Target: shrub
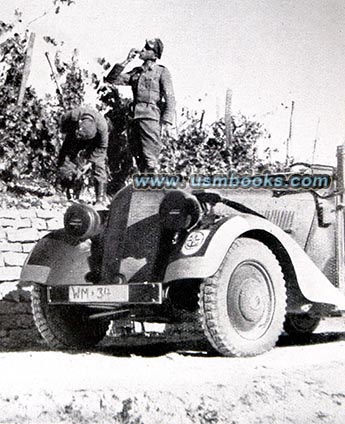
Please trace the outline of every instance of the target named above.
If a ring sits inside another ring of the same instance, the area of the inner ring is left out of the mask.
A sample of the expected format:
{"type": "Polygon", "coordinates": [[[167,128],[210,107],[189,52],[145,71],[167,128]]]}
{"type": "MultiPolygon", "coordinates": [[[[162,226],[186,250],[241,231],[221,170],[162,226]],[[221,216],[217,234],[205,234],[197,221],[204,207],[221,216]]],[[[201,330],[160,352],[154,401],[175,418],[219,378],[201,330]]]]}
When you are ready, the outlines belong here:
{"type": "Polygon", "coordinates": [[[221,174],[233,171],[240,173],[253,173],[262,171],[263,167],[275,171],[278,166],[269,162],[269,149],[266,153],[266,158],[258,158],[257,147],[258,141],[266,135],[266,131],[259,122],[250,119],[243,115],[232,116],[232,138],[228,146],[226,142],[225,125],[223,118],[208,126],[203,126],[201,121],[195,116],[187,120],[179,131],[178,137],[165,137],[163,150],[161,156],[161,172],[168,173],[176,173],[185,176],[192,174],[221,174]]]}

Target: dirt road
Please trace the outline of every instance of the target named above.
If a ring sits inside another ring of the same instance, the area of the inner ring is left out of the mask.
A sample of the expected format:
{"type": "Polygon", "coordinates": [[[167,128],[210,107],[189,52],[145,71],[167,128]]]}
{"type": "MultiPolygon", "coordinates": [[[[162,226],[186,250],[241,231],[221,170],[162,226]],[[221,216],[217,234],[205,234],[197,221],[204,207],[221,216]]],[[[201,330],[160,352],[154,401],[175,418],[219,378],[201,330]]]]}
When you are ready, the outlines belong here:
{"type": "Polygon", "coordinates": [[[313,336],[308,344],[298,345],[283,337],[279,347],[264,355],[253,358],[223,358],[185,349],[177,352],[162,349],[162,345],[134,348],[130,351],[112,347],[103,347],[92,353],[69,353],[42,351],[0,353],[0,423],[48,423],[114,423],[137,424],[223,423],[230,424],[308,423],[345,424],[345,334],[334,333],[323,322],[317,335],[313,336]]]}

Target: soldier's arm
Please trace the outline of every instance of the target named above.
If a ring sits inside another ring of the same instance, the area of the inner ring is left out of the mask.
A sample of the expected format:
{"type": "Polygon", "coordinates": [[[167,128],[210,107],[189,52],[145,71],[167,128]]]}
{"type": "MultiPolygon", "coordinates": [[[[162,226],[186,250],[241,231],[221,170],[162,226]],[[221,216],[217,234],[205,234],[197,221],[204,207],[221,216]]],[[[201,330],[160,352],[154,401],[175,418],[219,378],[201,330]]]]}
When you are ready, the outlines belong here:
{"type": "Polygon", "coordinates": [[[162,94],[165,101],[165,108],[161,118],[162,123],[167,123],[172,124],[174,119],[175,109],[175,97],[174,93],[172,80],[171,75],[168,69],[164,68],[162,72],[160,81],[162,94]]]}
{"type": "Polygon", "coordinates": [[[122,63],[118,63],[114,65],[114,66],[106,77],[104,78],[105,82],[116,85],[129,85],[130,78],[133,72],[134,71],[132,71],[125,73],[123,72],[125,67],[134,59],[138,52],[138,50],[134,48],[132,49],[131,49],[127,57],[122,63]]]}
{"type": "Polygon", "coordinates": [[[130,73],[123,73],[124,67],[122,64],[117,63],[114,66],[106,77],[104,78],[105,82],[116,85],[128,85],[129,83],[130,77],[130,73]]]}

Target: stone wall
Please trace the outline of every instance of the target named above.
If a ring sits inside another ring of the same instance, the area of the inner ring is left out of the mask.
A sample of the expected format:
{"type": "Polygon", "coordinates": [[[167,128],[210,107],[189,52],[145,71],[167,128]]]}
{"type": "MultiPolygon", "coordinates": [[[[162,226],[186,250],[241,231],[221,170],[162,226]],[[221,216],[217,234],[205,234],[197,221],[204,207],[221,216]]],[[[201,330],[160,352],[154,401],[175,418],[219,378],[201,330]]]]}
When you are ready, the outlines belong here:
{"type": "Polygon", "coordinates": [[[34,325],[31,313],[30,302],[30,292],[17,288],[17,284],[23,264],[27,256],[37,241],[50,231],[63,227],[63,217],[64,209],[48,207],[43,208],[17,209],[0,209],[0,350],[24,348],[28,349],[42,344],[41,339],[34,325]]]}
{"type": "Polygon", "coordinates": [[[34,323],[31,311],[30,298],[30,293],[23,290],[14,290],[2,298],[0,302],[0,351],[4,351],[16,349],[29,349],[36,347],[43,346],[44,343],[34,323]]]}

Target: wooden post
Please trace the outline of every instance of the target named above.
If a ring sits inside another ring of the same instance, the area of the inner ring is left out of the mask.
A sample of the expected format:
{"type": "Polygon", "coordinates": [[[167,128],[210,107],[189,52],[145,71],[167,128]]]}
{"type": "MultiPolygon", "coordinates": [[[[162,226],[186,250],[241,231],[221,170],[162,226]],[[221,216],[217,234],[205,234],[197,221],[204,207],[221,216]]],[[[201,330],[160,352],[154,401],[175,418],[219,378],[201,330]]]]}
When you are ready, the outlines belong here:
{"type": "Polygon", "coordinates": [[[35,38],[35,33],[31,33],[30,36],[27,47],[23,72],[20,88],[18,97],[17,102],[17,106],[21,107],[23,102],[26,87],[30,72],[32,56],[35,38]]]}
{"type": "Polygon", "coordinates": [[[345,295],[345,265],[344,261],[345,255],[345,243],[344,236],[345,232],[344,223],[344,202],[345,198],[344,194],[345,182],[345,146],[344,144],[337,147],[337,164],[336,185],[336,189],[338,193],[336,197],[336,212],[335,210],[336,218],[336,258],[337,284],[341,292],[345,295]]]}
{"type": "Polygon", "coordinates": [[[315,155],[317,144],[319,140],[319,132],[320,118],[318,118],[318,120],[317,124],[315,137],[313,145],[312,160],[312,162],[310,163],[314,164],[315,156],[315,155]]]}
{"type": "Polygon", "coordinates": [[[292,125],[293,121],[294,105],[294,101],[292,101],[291,106],[290,118],[289,125],[289,134],[286,143],[286,165],[288,165],[289,158],[290,152],[289,153],[291,139],[292,137],[292,125]]]}
{"type": "Polygon", "coordinates": [[[226,91],[225,112],[224,118],[225,124],[226,147],[228,149],[232,141],[232,120],[231,116],[232,98],[232,90],[228,88],[226,91]]]}
{"type": "Polygon", "coordinates": [[[55,83],[56,87],[56,92],[60,103],[63,108],[65,108],[62,91],[58,82],[53,66],[50,59],[49,54],[48,52],[45,52],[45,55],[47,59],[49,67],[50,67],[51,71],[51,76],[53,79],[55,83]]]}
{"type": "Polygon", "coordinates": [[[202,110],[200,121],[199,125],[199,129],[201,130],[203,126],[203,123],[205,114],[205,110],[202,110]]]}
{"type": "Polygon", "coordinates": [[[219,121],[220,117],[220,110],[219,99],[217,96],[216,101],[216,121],[219,121]]]}

